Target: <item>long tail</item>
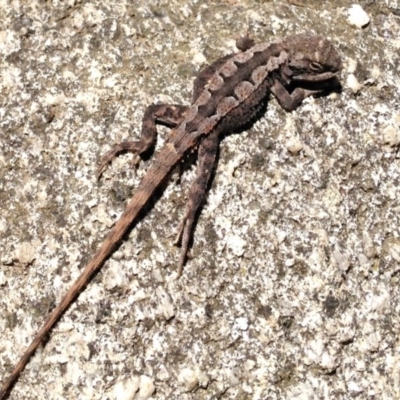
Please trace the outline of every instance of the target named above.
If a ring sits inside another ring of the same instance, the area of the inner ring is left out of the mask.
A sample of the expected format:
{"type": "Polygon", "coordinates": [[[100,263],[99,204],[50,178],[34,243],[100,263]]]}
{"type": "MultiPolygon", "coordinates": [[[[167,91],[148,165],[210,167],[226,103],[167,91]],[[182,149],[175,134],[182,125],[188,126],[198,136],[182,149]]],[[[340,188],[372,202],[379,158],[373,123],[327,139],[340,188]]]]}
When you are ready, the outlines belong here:
{"type": "Polygon", "coordinates": [[[129,202],[125,210],[96,253],[75,282],[63,298],[61,302],[50,314],[32,342],[25,352],[7,380],[5,382],[0,392],[0,400],[4,400],[15,382],[21,373],[43,339],[50,331],[59,319],[77,297],[83,288],[87,285],[91,278],[101,267],[105,261],[122,238],[155,191],[165,179],[176,164],[180,161],[181,157],[176,151],[172,144],[167,144],[160,152],[156,158],[152,167],[149,169],[131,200],[129,202]]]}

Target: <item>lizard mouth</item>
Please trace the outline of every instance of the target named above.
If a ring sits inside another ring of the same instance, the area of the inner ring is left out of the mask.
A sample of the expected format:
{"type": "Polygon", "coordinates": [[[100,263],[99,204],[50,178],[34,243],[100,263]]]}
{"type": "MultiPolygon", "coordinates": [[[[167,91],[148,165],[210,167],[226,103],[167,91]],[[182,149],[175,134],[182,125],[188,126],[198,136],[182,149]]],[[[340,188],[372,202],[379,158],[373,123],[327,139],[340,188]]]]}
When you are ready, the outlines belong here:
{"type": "Polygon", "coordinates": [[[335,72],[328,71],[323,73],[317,74],[302,74],[295,76],[292,77],[292,80],[302,82],[300,81],[309,82],[319,82],[326,81],[332,79],[338,75],[339,71],[335,72]]]}

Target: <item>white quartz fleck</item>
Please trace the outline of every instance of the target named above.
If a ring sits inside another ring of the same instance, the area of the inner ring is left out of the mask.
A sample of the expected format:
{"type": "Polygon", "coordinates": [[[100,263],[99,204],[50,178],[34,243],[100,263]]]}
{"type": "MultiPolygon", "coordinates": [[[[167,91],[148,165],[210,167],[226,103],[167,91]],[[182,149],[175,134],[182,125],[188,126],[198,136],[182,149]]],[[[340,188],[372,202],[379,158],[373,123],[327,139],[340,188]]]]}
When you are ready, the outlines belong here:
{"type": "Polygon", "coordinates": [[[0,272],[0,286],[1,286],[5,285],[7,281],[6,278],[5,274],[1,271],[0,272]]]}
{"type": "Polygon", "coordinates": [[[198,65],[202,65],[208,62],[204,54],[199,52],[196,52],[193,56],[192,60],[193,64],[198,65]]]}
{"type": "Polygon", "coordinates": [[[116,400],[134,400],[135,398],[136,392],[138,391],[139,387],[139,378],[135,376],[131,378],[131,379],[118,382],[114,387],[113,389],[113,393],[115,397],[116,400]]]}
{"type": "Polygon", "coordinates": [[[146,400],[150,398],[154,392],[155,390],[155,386],[153,380],[149,377],[145,375],[141,375],[143,376],[140,376],[139,391],[138,396],[138,400],[146,400]]]}
{"type": "Polygon", "coordinates": [[[361,90],[362,86],[358,81],[354,74],[349,74],[347,78],[346,83],[350,90],[355,94],[357,93],[361,90]]]}
{"type": "Polygon", "coordinates": [[[197,387],[199,383],[199,380],[197,372],[195,369],[187,368],[183,368],[180,372],[178,376],[178,380],[182,386],[185,392],[186,391],[191,391],[197,387]]]}
{"type": "Polygon", "coordinates": [[[241,256],[244,254],[246,245],[246,241],[237,235],[232,235],[228,237],[227,244],[228,248],[232,250],[233,254],[237,256],[241,256]]]}
{"type": "Polygon", "coordinates": [[[239,330],[246,331],[248,329],[249,325],[248,319],[244,317],[239,317],[241,318],[237,318],[235,322],[236,325],[239,330]]]}
{"type": "Polygon", "coordinates": [[[122,287],[128,284],[128,280],[127,279],[125,270],[120,262],[115,262],[114,260],[110,260],[109,264],[109,268],[105,271],[103,281],[105,286],[107,290],[111,290],[116,287],[122,287]]]}
{"type": "Polygon", "coordinates": [[[303,148],[303,144],[299,138],[295,137],[291,137],[286,143],[286,147],[290,153],[295,154],[299,153],[303,148]]]}
{"type": "Polygon", "coordinates": [[[347,11],[348,17],[348,22],[352,25],[356,26],[358,28],[362,28],[366,26],[370,21],[370,19],[368,15],[361,6],[357,4],[353,4],[347,11]]]}
{"type": "Polygon", "coordinates": [[[36,248],[32,243],[28,242],[21,242],[16,248],[14,253],[14,257],[17,261],[23,265],[28,265],[33,262],[36,256],[36,248]]]}
{"type": "Polygon", "coordinates": [[[399,127],[397,127],[391,124],[390,124],[385,127],[384,128],[382,132],[382,139],[383,143],[388,144],[393,147],[399,145],[400,143],[400,131],[399,127]]]}

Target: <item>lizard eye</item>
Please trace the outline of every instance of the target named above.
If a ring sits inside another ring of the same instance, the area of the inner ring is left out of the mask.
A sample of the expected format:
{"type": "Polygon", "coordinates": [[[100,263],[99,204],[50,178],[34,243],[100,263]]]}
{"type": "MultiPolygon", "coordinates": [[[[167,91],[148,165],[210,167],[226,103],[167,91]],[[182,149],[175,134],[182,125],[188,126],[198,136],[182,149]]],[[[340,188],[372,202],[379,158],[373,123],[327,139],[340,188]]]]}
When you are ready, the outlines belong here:
{"type": "Polygon", "coordinates": [[[322,71],[323,67],[322,65],[317,62],[311,62],[309,65],[310,69],[315,72],[319,72],[322,71]]]}

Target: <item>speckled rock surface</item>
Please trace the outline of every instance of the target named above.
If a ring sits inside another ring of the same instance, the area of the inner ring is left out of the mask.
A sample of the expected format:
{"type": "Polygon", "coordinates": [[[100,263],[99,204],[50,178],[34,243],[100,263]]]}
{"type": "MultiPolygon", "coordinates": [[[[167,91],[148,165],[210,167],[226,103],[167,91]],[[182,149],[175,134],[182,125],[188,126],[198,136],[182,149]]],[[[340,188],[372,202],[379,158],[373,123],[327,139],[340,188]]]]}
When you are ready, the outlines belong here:
{"type": "MultiPolygon", "coordinates": [[[[46,345],[35,354],[12,391],[10,399],[301,399],[400,399],[400,234],[399,230],[400,134],[400,3],[395,0],[359,2],[370,22],[362,29],[347,21],[353,1],[324,2],[324,11],[318,1],[149,1],[31,2],[0,0],[0,382],[8,375],[48,313],[69,288],[117,218],[152,160],[143,162],[136,173],[131,169],[131,155],[120,156],[97,183],[95,174],[98,158],[116,142],[138,135],[144,108],[153,102],[189,103],[194,77],[202,66],[235,49],[235,38],[248,31],[258,41],[268,41],[294,33],[312,32],[332,39],[343,56],[342,93],[305,101],[295,113],[285,113],[273,98],[264,117],[247,132],[227,137],[222,144],[217,173],[196,229],[192,255],[180,279],[174,279],[179,252],[172,243],[183,212],[187,191],[196,169],[189,166],[179,181],[177,172],[161,196],[53,330],[46,345]]],[[[167,130],[161,128],[160,147],[167,130]]]]}

